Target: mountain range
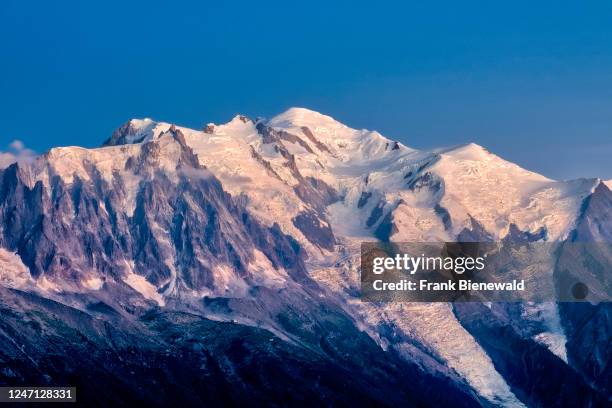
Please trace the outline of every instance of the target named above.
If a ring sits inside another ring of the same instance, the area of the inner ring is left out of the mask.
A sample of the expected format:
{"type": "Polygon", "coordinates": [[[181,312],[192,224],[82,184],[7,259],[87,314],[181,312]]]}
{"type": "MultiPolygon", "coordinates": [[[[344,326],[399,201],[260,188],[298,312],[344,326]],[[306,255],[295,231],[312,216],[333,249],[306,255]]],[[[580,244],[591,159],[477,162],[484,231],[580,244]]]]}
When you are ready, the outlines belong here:
{"type": "MultiPolygon", "coordinates": [[[[57,147],[35,158],[3,160],[0,178],[0,384],[77,385],[80,399],[90,406],[149,404],[153,406],[254,403],[272,405],[535,406],[605,406],[612,398],[611,338],[612,316],[609,303],[364,303],[359,296],[360,244],[365,241],[431,242],[480,241],[612,243],[612,183],[596,179],[557,181],[519,167],[472,143],[451,148],[416,150],[374,131],[353,129],[328,116],[304,108],[293,108],[269,120],[238,115],[226,124],[206,124],[200,131],[150,119],[132,119],[115,131],[99,148],[57,147]]],[[[612,266],[612,253],[596,255],[612,266]]]]}

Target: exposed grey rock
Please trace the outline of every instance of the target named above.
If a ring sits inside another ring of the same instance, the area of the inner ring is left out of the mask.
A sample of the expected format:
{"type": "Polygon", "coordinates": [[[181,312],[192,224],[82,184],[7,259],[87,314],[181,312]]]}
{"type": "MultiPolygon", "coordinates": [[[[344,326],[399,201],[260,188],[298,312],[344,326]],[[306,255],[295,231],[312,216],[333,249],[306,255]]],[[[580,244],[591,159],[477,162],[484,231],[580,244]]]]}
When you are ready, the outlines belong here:
{"type": "Polygon", "coordinates": [[[514,242],[512,243],[523,242],[535,242],[541,240],[545,240],[547,236],[547,232],[544,227],[540,228],[537,232],[533,233],[527,231],[523,231],[518,228],[514,223],[510,224],[508,233],[504,240],[508,242],[514,242]]]}
{"type": "Polygon", "coordinates": [[[305,211],[300,213],[292,220],[294,225],[299,229],[310,242],[320,247],[331,251],[334,249],[335,239],[331,227],[327,224],[323,223],[316,213],[309,211],[305,211]]]}
{"type": "Polygon", "coordinates": [[[305,126],[302,126],[301,129],[304,134],[320,151],[332,154],[332,153],[326,145],[317,139],[309,128],[305,126]]]}
{"type": "Polygon", "coordinates": [[[246,116],[242,115],[237,115],[238,118],[241,122],[246,123],[254,123],[253,120],[252,120],[246,116]]]}
{"type": "Polygon", "coordinates": [[[282,130],[277,130],[264,124],[260,122],[256,125],[257,131],[262,135],[262,139],[264,143],[272,143],[279,142],[283,140],[288,142],[297,144],[304,148],[308,153],[313,153],[313,151],[307,143],[297,136],[286,131],[282,130]]]}
{"type": "Polygon", "coordinates": [[[215,129],[215,125],[213,123],[209,123],[203,128],[203,132],[207,134],[213,134],[215,129]]]}
{"type": "Polygon", "coordinates": [[[282,181],[281,177],[278,174],[272,167],[270,163],[266,160],[251,146],[250,145],[251,156],[255,159],[266,169],[268,173],[277,179],[282,181]]]}
{"type": "Polygon", "coordinates": [[[365,206],[372,195],[372,193],[370,192],[364,192],[366,191],[362,192],[358,202],[358,208],[361,208],[365,206]]]}
{"type": "Polygon", "coordinates": [[[384,201],[380,201],[373,209],[370,215],[366,221],[366,226],[371,227],[377,223],[379,221],[383,214],[383,210],[385,206],[385,205],[384,201]]]}
{"type": "Polygon", "coordinates": [[[435,154],[437,155],[434,155],[428,159],[418,164],[411,169],[405,174],[404,179],[410,179],[421,173],[426,169],[436,163],[440,158],[440,154],[435,154]]]}
{"type": "Polygon", "coordinates": [[[103,146],[109,146],[125,144],[130,143],[138,143],[144,140],[148,135],[149,130],[150,132],[150,127],[140,128],[136,126],[133,121],[129,121],[114,131],[110,138],[106,140],[103,144],[103,146]]]}
{"type": "Polygon", "coordinates": [[[311,177],[299,178],[300,182],[293,188],[299,198],[313,207],[322,219],[326,219],[325,215],[326,207],[331,204],[337,202],[340,198],[336,190],[321,180],[311,177]]]}
{"type": "MultiPolygon", "coordinates": [[[[390,238],[394,233],[398,232],[397,226],[393,222],[393,210],[389,210],[382,219],[376,227],[374,231],[375,237],[384,242],[389,242],[390,238]]],[[[398,203],[393,208],[397,208],[398,203]]]]}
{"type": "Polygon", "coordinates": [[[298,251],[288,241],[287,237],[258,223],[224,191],[220,182],[197,162],[197,158],[185,144],[180,131],[170,129],[171,135],[180,148],[175,159],[177,174],[170,175],[158,169],[161,144],[169,142],[167,137],[143,145],[142,154],[128,163],[128,169],[142,178],[136,198],[135,210],[132,215],[126,214],[121,205],[127,194],[122,176],[117,174],[111,185],[92,170],[92,180],[86,182],[78,178],[68,185],[57,176],[51,179],[48,189],[39,181],[31,190],[19,176],[18,165],[11,166],[1,173],[0,220],[3,226],[0,243],[3,247],[17,252],[34,277],[44,274],[78,285],[93,270],[100,274],[118,279],[126,272],[126,263],[133,262],[135,271],[156,286],[171,280],[176,272],[177,285],[196,290],[214,286],[212,270],[217,264],[230,264],[243,276],[247,275],[246,265],[252,260],[252,249],[258,249],[268,256],[275,267],[283,267],[301,276],[304,272],[298,251]],[[277,251],[283,247],[282,257],[277,251]]]}
{"type": "Polygon", "coordinates": [[[422,189],[427,189],[433,192],[437,192],[441,190],[443,186],[443,181],[437,176],[430,172],[426,172],[411,180],[408,184],[407,188],[413,191],[418,191],[422,189]]]}
{"type": "Polygon", "coordinates": [[[612,242],[612,193],[604,183],[600,182],[595,189],[593,193],[584,200],[579,221],[570,238],[571,240],[581,242],[612,242]]]}
{"type": "Polygon", "coordinates": [[[458,242],[494,242],[494,237],[488,232],[487,232],[483,225],[476,220],[471,216],[469,217],[472,228],[465,228],[458,234],[457,239],[458,242]]]}
{"type": "MultiPolygon", "coordinates": [[[[609,344],[612,337],[612,304],[605,302],[595,304],[585,303],[559,303],[561,322],[568,340],[567,347],[568,359],[570,363],[588,382],[593,384],[608,395],[612,394],[612,349],[609,344]]],[[[612,269],[612,255],[609,250],[612,239],[612,192],[601,182],[592,194],[586,198],[581,209],[581,213],[568,244],[562,247],[560,257],[567,251],[567,256],[574,258],[573,245],[582,243],[583,252],[579,254],[580,259],[599,264],[600,268],[588,268],[592,271],[600,270],[602,274],[609,274],[612,269]]],[[[564,282],[582,282],[589,286],[591,278],[601,282],[607,280],[596,276],[586,276],[573,270],[555,270],[558,279],[564,282]]],[[[571,288],[559,288],[559,290],[571,290],[571,288]]]]}
{"type": "Polygon", "coordinates": [[[443,223],[445,230],[449,231],[452,230],[452,220],[450,214],[447,209],[443,207],[439,204],[436,204],[434,208],[435,213],[439,216],[443,223]]]}

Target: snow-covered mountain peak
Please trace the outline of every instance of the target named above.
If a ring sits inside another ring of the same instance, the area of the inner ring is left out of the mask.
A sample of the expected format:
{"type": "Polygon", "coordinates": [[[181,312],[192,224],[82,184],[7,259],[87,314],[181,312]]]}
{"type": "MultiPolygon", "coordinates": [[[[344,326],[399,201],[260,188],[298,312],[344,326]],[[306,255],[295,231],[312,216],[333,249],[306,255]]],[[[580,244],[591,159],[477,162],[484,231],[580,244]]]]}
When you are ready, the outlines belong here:
{"type": "Polygon", "coordinates": [[[493,155],[486,148],[482,146],[472,142],[463,144],[449,148],[438,151],[442,154],[452,155],[458,158],[460,157],[465,159],[480,160],[485,158],[489,155],[493,155]]]}
{"type": "Polygon", "coordinates": [[[267,125],[278,130],[283,130],[298,135],[306,134],[310,139],[314,138],[324,143],[329,146],[335,144],[342,148],[344,144],[362,139],[365,134],[371,134],[375,133],[367,130],[358,130],[351,128],[331,117],[305,108],[293,107],[267,121],[267,125]]]}
{"type": "MultiPolygon", "coordinates": [[[[280,132],[285,132],[291,135],[287,139],[292,139],[303,146],[308,145],[308,150],[315,152],[318,160],[323,163],[328,163],[326,167],[343,166],[350,163],[362,166],[368,161],[381,159],[390,154],[397,156],[398,152],[406,153],[412,150],[395,141],[389,139],[377,132],[364,129],[357,130],[346,125],[329,116],[308,109],[295,107],[290,109],[266,122],[267,126],[280,132]]],[[[299,154],[299,150],[290,152],[299,154]]]]}
{"type": "Polygon", "coordinates": [[[162,122],[156,122],[149,118],[142,119],[132,119],[113,132],[110,138],[104,142],[103,146],[111,146],[115,145],[139,143],[149,141],[156,138],[171,127],[171,124],[162,122]]]}
{"type": "Polygon", "coordinates": [[[230,121],[225,124],[226,125],[236,125],[241,123],[244,124],[253,124],[254,122],[252,119],[245,115],[241,114],[236,114],[230,121]]]}
{"type": "Polygon", "coordinates": [[[469,143],[463,145],[439,151],[441,158],[441,162],[438,166],[444,166],[444,162],[460,163],[467,173],[472,173],[476,172],[481,175],[482,171],[486,171],[494,176],[500,171],[510,174],[524,181],[550,182],[552,180],[542,175],[527,170],[492,153],[482,146],[475,143],[469,143]]]}
{"type": "Polygon", "coordinates": [[[591,193],[596,180],[585,179],[562,182],[553,180],[537,173],[531,172],[492,153],[477,144],[470,143],[459,147],[440,152],[440,159],[431,167],[431,171],[444,180],[444,196],[441,203],[459,223],[461,229],[472,216],[478,220],[486,230],[499,237],[505,236],[512,223],[524,231],[537,232],[544,227],[549,240],[561,239],[570,229],[584,198],[591,193]]]}
{"type": "MultiPolygon", "coordinates": [[[[395,141],[388,139],[376,131],[352,129],[331,117],[308,109],[291,108],[268,121],[251,119],[245,115],[237,114],[229,122],[218,125],[211,122],[200,131],[178,126],[174,127],[195,141],[212,137],[217,137],[228,142],[232,140],[248,144],[268,144],[271,140],[281,138],[291,154],[307,153],[312,159],[324,162],[328,160],[337,160],[346,163],[380,158],[392,151],[396,155],[397,151],[408,152],[413,150],[395,141]],[[271,136],[270,130],[281,133],[271,136]]],[[[169,123],[155,121],[149,118],[143,119],[132,119],[116,130],[103,146],[111,146],[144,143],[157,139],[169,130],[173,125],[169,123]]]]}
{"type": "Polygon", "coordinates": [[[129,119],[128,124],[133,128],[139,130],[143,130],[153,125],[153,126],[157,124],[158,123],[154,121],[150,118],[138,119],[139,118],[134,118],[130,120],[129,119]]]}
{"type": "Polygon", "coordinates": [[[348,128],[348,127],[331,117],[306,108],[297,107],[293,107],[276,116],[269,121],[269,125],[273,127],[286,128],[306,126],[314,128],[322,126],[325,127],[339,127],[348,128]]]}
{"type": "Polygon", "coordinates": [[[211,130],[211,133],[218,136],[240,137],[252,134],[257,133],[254,121],[246,116],[245,115],[237,114],[228,122],[223,124],[213,126],[212,130],[209,124],[206,128],[211,130]]]}

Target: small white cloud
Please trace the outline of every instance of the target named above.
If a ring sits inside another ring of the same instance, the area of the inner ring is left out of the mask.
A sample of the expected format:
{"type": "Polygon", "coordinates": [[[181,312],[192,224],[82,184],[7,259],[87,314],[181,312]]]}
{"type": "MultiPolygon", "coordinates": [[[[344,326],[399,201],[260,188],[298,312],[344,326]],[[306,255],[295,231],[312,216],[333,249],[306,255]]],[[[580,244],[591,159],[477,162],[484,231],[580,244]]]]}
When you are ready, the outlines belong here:
{"type": "Polygon", "coordinates": [[[0,151],[0,169],[3,169],[18,161],[24,161],[28,162],[32,160],[37,156],[36,152],[30,149],[26,148],[23,142],[19,140],[15,140],[9,144],[6,151],[0,151]]]}
{"type": "Polygon", "coordinates": [[[9,144],[9,148],[17,152],[22,151],[25,149],[25,146],[23,142],[19,140],[15,140],[9,144]]]}

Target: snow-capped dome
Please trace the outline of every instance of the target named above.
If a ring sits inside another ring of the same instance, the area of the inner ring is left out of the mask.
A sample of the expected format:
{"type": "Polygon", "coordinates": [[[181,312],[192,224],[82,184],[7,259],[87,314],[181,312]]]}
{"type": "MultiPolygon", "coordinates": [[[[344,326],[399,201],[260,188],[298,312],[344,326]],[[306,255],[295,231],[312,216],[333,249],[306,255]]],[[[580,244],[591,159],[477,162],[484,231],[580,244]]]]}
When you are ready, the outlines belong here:
{"type": "Polygon", "coordinates": [[[306,108],[297,107],[293,107],[276,116],[269,121],[269,125],[274,127],[285,128],[306,126],[311,128],[324,127],[334,127],[349,128],[331,117],[306,108]]]}

